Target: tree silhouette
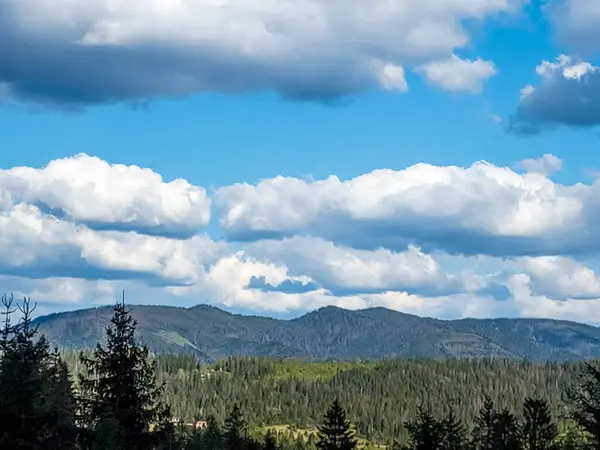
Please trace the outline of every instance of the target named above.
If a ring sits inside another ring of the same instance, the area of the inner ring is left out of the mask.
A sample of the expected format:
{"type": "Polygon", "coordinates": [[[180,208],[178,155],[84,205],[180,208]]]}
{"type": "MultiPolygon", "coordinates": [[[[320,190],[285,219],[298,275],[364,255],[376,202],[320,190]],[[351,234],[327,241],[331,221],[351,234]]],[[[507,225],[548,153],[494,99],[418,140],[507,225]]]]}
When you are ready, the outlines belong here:
{"type": "Polygon", "coordinates": [[[100,441],[108,439],[106,430],[110,429],[110,444],[113,449],[143,450],[152,448],[165,438],[170,411],[161,402],[163,386],[157,384],[155,365],[149,361],[149,353],[147,347],[136,344],[135,333],[137,324],[126,307],[124,300],[115,305],[111,324],[106,330],[106,347],[98,343],[91,359],[81,353],[80,360],[87,372],[79,376],[80,395],[78,399],[81,413],[79,418],[88,432],[88,438],[100,445],[100,441]]]}
{"type": "Polygon", "coordinates": [[[357,442],[354,438],[354,433],[351,429],[350,424],[346,417],[346,413],[337,398],[331,405],[325,415],[323,425],[319,427],[319,438],[316,444],[318,449],[323,450],[350,450],[356,448],[357,442]]]}
{"type": "Polygon", "coordinates": [[[442,450],[461,450],[465,449],[467,440],[465,427],[463,425],[456,417],[452,408],[446,417],[440,424],[441,428],[442,440],[440,448],[442,450]]]}
{"type": "Polygon", "coordinates": [[[442,429],[442,424],[437,421],[433,416],[429,408],[426,409],[419,405],[415,420],[407,422],[406,425],[409,435],[409,445],[405,448],[412,450],[440,450],[443,440],[442,429]]]}
{"type": "Polygon", "coordinates": [[[475,418],[474,427],[472,434],[472,445],[475,450],[495,450],[495,433],[496,413],[493,402],[489,396],[485,396],[483,405],[477,418],[475,418]]]}
{"type": "Polygon", "coordinates": [[[600,449],[600,371],[595,367],[589,363],[585,363],[583,372],[579,375],[579,382],[570,389],[566,391],[574,407],[572,414],[575,421],[579,426],[589,434],[592,447],[596,449],[600,449]]]}
{"type": "Polygon", "coordinates": [[[231,412],[225,422],[225,432],[224,434],[225,448],[229,450],[240,450],[246,448],[246,443],[247,425],[243,417],[241,410],[237,404],[235,404],[231,412]]]}
{"type": "Polygon", "coordinates": [[[200,441],[203,450],[222,450],[224,445],[223,438],[223,434],[221,429],[214,415],[210,415],[207,419],[207,426],[202,432],[200,441]]]}
{"type": "Polygon", "coordinates": [[[0,341],[0,449],[46,450],[56,448],[67,449],[74,448],[76,436],[73,403],[68,371],[57,352],[51,353],[49,345],[43,336],[36,340],[37,327],[32,325],[31,316],[36,306],[31,306],[29,299],[24,299],[21,305],[13,307],[14,297],[3,296],[1,302],[5,309],[3,313],[5,318],[0,341]],[[11,324],[11,316],[18,311],[21,313],[21,319],[15,324],[11,324]]]}
{"type": "Polygon", "coordinates": [[[542,399],[526,398],[524,403],[523,410],[524,423],[522,429],[523,450],[550,450],[555,448],[553,443],[557,435],[557,429],[556,425],[553,421],[548,403],[542,399]]]}
{"type": "Polygon", "coordinates": [[[520,450],[522,447],[519,424],[515,416],[508,409],[504,409],[496,415],[496,419],[494,423],[493,435],[494,441],[494,450],[520,450]]]}
{"type": "Polygon", "coordinates": [[[277,444],[276,437],[275,433],[271,430],[270,430],[266,433],[263,446],[263,450],[280,450],[277,444]]]}

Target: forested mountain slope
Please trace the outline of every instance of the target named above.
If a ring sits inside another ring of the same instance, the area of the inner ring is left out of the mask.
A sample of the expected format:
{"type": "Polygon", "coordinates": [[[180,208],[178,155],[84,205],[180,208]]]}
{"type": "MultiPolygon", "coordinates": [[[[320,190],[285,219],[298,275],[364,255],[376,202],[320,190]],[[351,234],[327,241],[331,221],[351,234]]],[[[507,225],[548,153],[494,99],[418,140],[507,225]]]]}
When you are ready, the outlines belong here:
{"type": "MultiPolygon", "coordinates": [[[[469,319],[446,321],[419,317],[381,308],[351,311],[333,307],[326,307],[292,320],[279,320],[262,317],[235,315],[210,306],[201,305],[190,308],[182,308],[161,306],[132,306],[133,315],[139,321],[138,336],[156,353],[191,353],[206,361],[213,361],[232,355],[245,355],[287,357],[315,360],[338,359],[378,359],[400,357],[414,358],[477,357],[487,356],[524,358],[540,360],[570,360],[588,358],[600,358],[600,328],[571,322],[542,319],[469,319]]],[[[102,307],[38,317],[39,330],[54,344],[64,349],[90,348],[103,339],[104,332],[112,313],[112,307],[102,307]]]]}

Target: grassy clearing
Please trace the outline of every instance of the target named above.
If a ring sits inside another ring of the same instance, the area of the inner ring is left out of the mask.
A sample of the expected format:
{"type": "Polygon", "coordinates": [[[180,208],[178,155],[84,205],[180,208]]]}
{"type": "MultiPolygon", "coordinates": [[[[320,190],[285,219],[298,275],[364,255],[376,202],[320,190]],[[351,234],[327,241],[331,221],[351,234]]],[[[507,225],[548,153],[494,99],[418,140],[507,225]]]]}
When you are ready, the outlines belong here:
{"type": "MultiPolygon", "coordinates": [[[[271,425],[264,427],[263,431],[274,430],[276,433],[289,434],[291,433],[295,440],[300,434],[306,438],[307,438],[312,434],[317,435],[318,431],[317,427],[299,429],[292,427],[289,425],[282,424],[280,425],[271,425]]],[[[386,449],[387,446],[379,444],[369,443],[364,438],[357,437],[358,445],[359,448],[365,448],[369,444],[369,448],[378,449],[386,449]]]]}

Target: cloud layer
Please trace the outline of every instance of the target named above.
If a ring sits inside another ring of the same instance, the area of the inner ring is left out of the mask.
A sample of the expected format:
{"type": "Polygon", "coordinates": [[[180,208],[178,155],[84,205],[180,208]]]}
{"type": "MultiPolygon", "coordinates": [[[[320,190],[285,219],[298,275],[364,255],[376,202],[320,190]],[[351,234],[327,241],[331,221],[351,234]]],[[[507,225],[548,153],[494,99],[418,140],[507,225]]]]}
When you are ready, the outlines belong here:
{"type": "Polygon", "coordinates": [[[5,290],[32,296],[41,303],[40,313],[111,302],[122,288],[136,302],[188,305],[205,302],[258,312],[295,314],[325,305],[359,308],[383,306],[411,313],[441,317],[540,316],[600,322],[600,278],[595,269],[599,241],[594,220],[598,185],[562,186],[543,175],[559,168],[563,162],[550,155],[516,164],[528,170],[523,173],[481,162],[467,168],[418,165],[399,171],[379,170],[345,182],[334,177],[312,183],[282,176],[252,185],[242,184],[223,187],[214,194],[214,213],[230,240],[216,241],[202,231],[210,215],[210,202],[204,189],[183,180],[167,181],[148,169],[113,164],[85,155],[53,161],[43,168],[15,168],[0,172],[0,250],[5,255],[0,264],[0,280],[5,290]]]}
{"type": "Polygon", "coordinates": [[[600,236],[594,225],[598,220],[600,184],[564,186],[556,183],[542,173],[559,167],[559,159],[548,155],[536,163],[528,160],[521,164],[535,170],[524,173],[482,162],[475,163],[470,167],[442,167],[420,164],[401,170],[377,170],[343,182],[333,175],[326,180],[311,181],[280,177],[262,180],[256,185],[240,184],[224,187],[217,192],[214,199],[221,226],[231,239],[246,241],[292,236],[299,234],[316,236],[357,248],[376,249],[383,246],[400,252],[409,245],[416,245],[428,252],[439,250],[454,254],[470,255],[483,254],[499,257],[596,254],[600,249],[600,236]]]}
{"type": "Polygon", "coordinates": [[[271,89],[285,98],[322,101],[350,95],[374,87],[405,91],[404,68],[423,68],[428,81],[445,89],[461,91],[479,91],[483,81],[494,73],[492,63],[480,59],[463,61],[453,54],[455,50],[469,46],[470,41],[465,22],[476,23],[519,12],[527,0],[438,0],[426,2],[415,0],[330,1],[326,0],[254,0],[197,1],[129,0],[73,2],[69,0],[20,0],[0,3],[0,41],[12,43],[0,49],[0,91],[4,99],[77,109],[92,104],[120,101],[139,101],[160,97],[175,97],[206,90],[230,93],[271,89]]]}

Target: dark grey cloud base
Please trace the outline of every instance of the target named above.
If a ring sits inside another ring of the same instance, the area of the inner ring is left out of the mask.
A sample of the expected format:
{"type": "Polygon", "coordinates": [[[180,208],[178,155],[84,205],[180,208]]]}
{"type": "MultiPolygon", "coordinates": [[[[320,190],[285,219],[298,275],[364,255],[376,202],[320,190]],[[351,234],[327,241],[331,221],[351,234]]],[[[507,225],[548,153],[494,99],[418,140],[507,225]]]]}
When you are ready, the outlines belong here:
{"type": "Polygon", "coordinates": [[[84,45],[77,42],[85,33],[86,29],[71,30],[59,35],[34,35],[24,32],[17,24],[10,3],[0,3],[0,42],[10,45],[0,45],[0,85],[8,86],[8,97],[5,101],[37,107],[54,108],[76,112],[93,105],[126,102],[136,105],[154,99],[180,97],[203,91],[231,94],[253,91],[274,91],[285,99],[296,101],[315,101],[327,103],[337,103],[375,85],[372,75],[364,67],[356,66],[356,70],[346,70],[353,63],[341,55],[331,54],[327,64],[287,64],[283,62],[277,66],[259,62],[223,49],[199,45],[191,48],[152,44],[129,47],[110,45],[84,45]]]}

